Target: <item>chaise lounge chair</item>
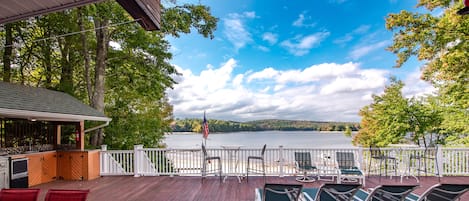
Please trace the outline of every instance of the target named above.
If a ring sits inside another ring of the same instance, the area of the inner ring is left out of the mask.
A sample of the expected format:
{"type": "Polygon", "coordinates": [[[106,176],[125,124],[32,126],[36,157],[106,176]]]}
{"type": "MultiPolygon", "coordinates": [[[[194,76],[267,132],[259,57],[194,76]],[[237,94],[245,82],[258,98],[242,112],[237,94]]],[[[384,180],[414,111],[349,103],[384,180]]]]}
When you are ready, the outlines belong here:
{"type": "Polygon", "coordinates": [[[462,195],[469,190],[469,184],[436,184],[427,190],[420,196],[417,195],[413,193],[411,193],[406,197],[406,201],[454,201],[459,199],[461,195],[462,195]]]}
{"type": "Polygon", "coordinates": [[[332,184],[324,184],[319,188],[304,188],[303,190],[304,200],[307,201],[349,201],[353,200],[353,197],[357,191],[361,188],[361,184],[334,184],[330,183],[332,184]]]}
{"type": "Polygon", "coordinates": [[[366,190],[361,189],[356,193],[353,200],[356,201],[404,201],[405,199],[418,185],[381,185],[376,187],[370,192],[364,191],[366,190]]]}
{"type": "Polygon", "coordinates": [[[302,191],[303,186],[299,184],[272,184],[266,183],[263,189],[257,188],[255,190],[256,197],[255,201],[298,201],[302,191]]]}
{"type": "Polygon", "coordinates": [[[364,175],[362,170],[356,165],[355,161],[355,157],[353,152],[336,152],[336,159],[338,167],[339,176],[338,177],[338,183],[340,183],[343,181],[356,181],[358,178],[358,182],[360,182],[360,179],[363,185],[365,185],[365,175],[364,175]]]}
{"type": "Polygon", "coordinates": [[[316,180],[308,175],[308,173],[314,173],[318,174],[318,170],[316,166],[312,165],[311,155],[310,152],[295,152],[295,159],[296,171],[302,173],[303,173],[303,175],[299,177],[296,178],[297,181],[302,182],[313,182],[316,180]]]}

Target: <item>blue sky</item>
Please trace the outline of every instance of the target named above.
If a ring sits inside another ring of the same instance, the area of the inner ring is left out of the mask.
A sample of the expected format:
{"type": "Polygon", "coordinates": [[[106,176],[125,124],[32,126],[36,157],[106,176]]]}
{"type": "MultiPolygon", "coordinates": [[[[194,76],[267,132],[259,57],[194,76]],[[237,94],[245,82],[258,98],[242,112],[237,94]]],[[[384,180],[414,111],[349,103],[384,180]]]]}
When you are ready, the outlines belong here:
{"type": "Polygon", "coordinates": [[[205,110],[209,119],[219,119],[241,121],[268,119],[312,120],[323,121],[359,121],[358,111],[364,106],[371,103],[371,95],[382,93],[385,85],[389,83],[389,76],[396,76],[407,84],[403,93],[408,97],[430,93],[434,90],[430,85],[419,80],[421,64],[413,58],[401,68],[393,68],[397,56],[384,49],[392,43],[392,32],[385,29],[385,18],[390,13],[397,13],[403,10],[415,11],[417,0],[347,0],[289,1],[243,0],[237,1],[215,0],[202,0],[193,2],[209,6],[213,15],[220,19],[213,41],[194,33],[175,38],[169,37],[173,58],[170,62],[174,65],[182,75],[174,78],[179,82],[172,90],[168,90],[169,101],[174,107],[174,117],[179,118],[201,118],[205,110]]]}

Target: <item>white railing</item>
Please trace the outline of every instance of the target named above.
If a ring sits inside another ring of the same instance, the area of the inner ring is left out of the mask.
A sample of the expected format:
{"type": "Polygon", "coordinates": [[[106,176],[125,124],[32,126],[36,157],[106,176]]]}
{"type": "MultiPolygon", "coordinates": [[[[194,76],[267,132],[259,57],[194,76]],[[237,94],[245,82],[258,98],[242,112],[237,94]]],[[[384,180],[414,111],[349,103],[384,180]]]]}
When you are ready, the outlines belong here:
{"type": "MultiPolygon", "coordinates": [[[[379,160],[371,158],[372,152],[395,158],[396,162],[388,161],[388,170],[398,169],[398,175],[419,175],[418,168],[420,162],[420,169],[427,169],[428,173],[420,172],[420,175],[434,175],[445,176],[450,175],[469,176],[469,148],[430,148],[426,150],[422,148],[383,148],[379,150],[375,149],[361,148],[285,148],[282,146],[274,148],[267,148],[264,157],[265,162],[266,174],[273,176],[285,176],[296,175],[294,152],[307,152],[311,154],[313,164],[318,166],[334,168],[336,164],[336,152],[353,152],[356,160],[356,166],[360,167],[367,174],[375,175],[379,174],[379,160]],[[427,159],[419,159],[415,156],[427,156],[427,159]]],[[[201,149],[171,149],[145,148],[141,145],[136,145],[133,150],[110,151],[103,145],[100,157],[101,176],[115,175],[156,176],[160,175],[179,176],[200,176],[203,159],[201,149]]],[[[247,157],[253,155],[260,155],[261,148],[252,148],[226,149],[215,147],[207,147],[208,155],[221,157],[223,174],[244,175],[247,167],[247,157]]],[[[208,170],[215,169],[218,164],[214,161],[208,164],[208,170]]],[[[261,170],[261,163],[256,161],[251,166],[261,170]]],[[[383,162],[381,168],[385,168],[383,162]]]]}

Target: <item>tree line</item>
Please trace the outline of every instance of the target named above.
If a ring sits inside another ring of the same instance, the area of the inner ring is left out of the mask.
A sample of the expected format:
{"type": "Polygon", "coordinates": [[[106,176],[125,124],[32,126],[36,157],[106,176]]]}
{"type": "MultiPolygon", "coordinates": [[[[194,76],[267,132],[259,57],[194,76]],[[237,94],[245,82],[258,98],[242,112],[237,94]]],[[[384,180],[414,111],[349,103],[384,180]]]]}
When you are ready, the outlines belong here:
{"type": "MultiPolygon", "coordinates": [[[[351,122],[329,122],[309,121],[287,120],[262,120],[243,122],[210,119],[208,122],[210,132],[229,132],[252,131],[266,131],[270,130],[287,131],[357,131],[359,128],[359,124],[351,122]]],[[[198,133],[202,132],[202,124],[203,120],[201,119],[191,118],[193,119],[176,119],[171,126],[173,132],[194,132],[198,133]]]]}

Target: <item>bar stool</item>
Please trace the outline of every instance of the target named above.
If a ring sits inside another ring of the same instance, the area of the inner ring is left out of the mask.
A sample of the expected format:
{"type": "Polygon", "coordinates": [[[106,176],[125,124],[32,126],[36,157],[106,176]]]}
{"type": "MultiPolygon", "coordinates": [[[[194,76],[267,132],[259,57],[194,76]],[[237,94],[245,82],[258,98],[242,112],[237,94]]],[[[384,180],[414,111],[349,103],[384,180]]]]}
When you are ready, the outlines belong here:
{"type": "Polygon", "coordinates": [[[434,149],[427,147],[426,146],[423,152],[424,153],[415,153],[410,155],[409,160],[408,171],[410,175],[410,173],[411,167],[413,170],[416,165],[417,176],[419,181],[420,176],[420,172],[425,173],[425,177],[426,175],[427,177],[428,173],[432,173],[436,176],[438,176],[438,180],[440,181],[438,163],[436,154],[438,151],[438,147],[437,145],[434,149]],[[431,166],[429,166],[429,162],[433,162],[433,172],[430,170],[431,166]],[[423,163],[423,168],[422,166],[423,163]]]}
{"type": "Polygon", "coordinates": [[[379,161],[379,166],[377,169],[379,170],[379,174],[380,178],[379,178],[380,180],[382,175],[382,171],[384,168],[384,172],[385,176],[387,176],[389,164],[390,162],[393,166],[395,176],[397,176],[397,160],[396,158],[383,153],[378,147],[374,147],[370,146],[370,155],[371,153],[368,169],[368,177],[370,174],[371,170],[371,166],[372,160],[376,160],[379,161]],[[384,163],[384,167],[383,168],[383,163],[384,163]]]}
{"type": "Polygon", "coordinates": [[[248,156],[247,163],[246,176],[246,180],[248,183],[248,175],[250,171],[255,173],[259,173],[262,172],[264,179],[264,184],[266,180],[265,167],[265,165],[264,156],[266,148],[266,144],[262,147],[261,155],[257,156],[248,156]],[[253,167],[250,166],[251,162],[251,160],[257,160],[261,161],[262,165],[262,170],[257,169],[257,166],[253,167]]]}
{"type": "Polygon", "coordinates": [[[207,174],[208,173],[216,173],[217,170],[220,178],[220,182],[222,182],[222,172],[221,157],[219,156],[209,156],[206,149],[205,145],[202,144],[203,158],[203,166],[201,171],[202,177],[201,179],[202,183],[207,174]],[[218,161],[218,168],[211,171],[210,172],[207,172],[207,165],[212,161],[214,160],[218,161]]]}

